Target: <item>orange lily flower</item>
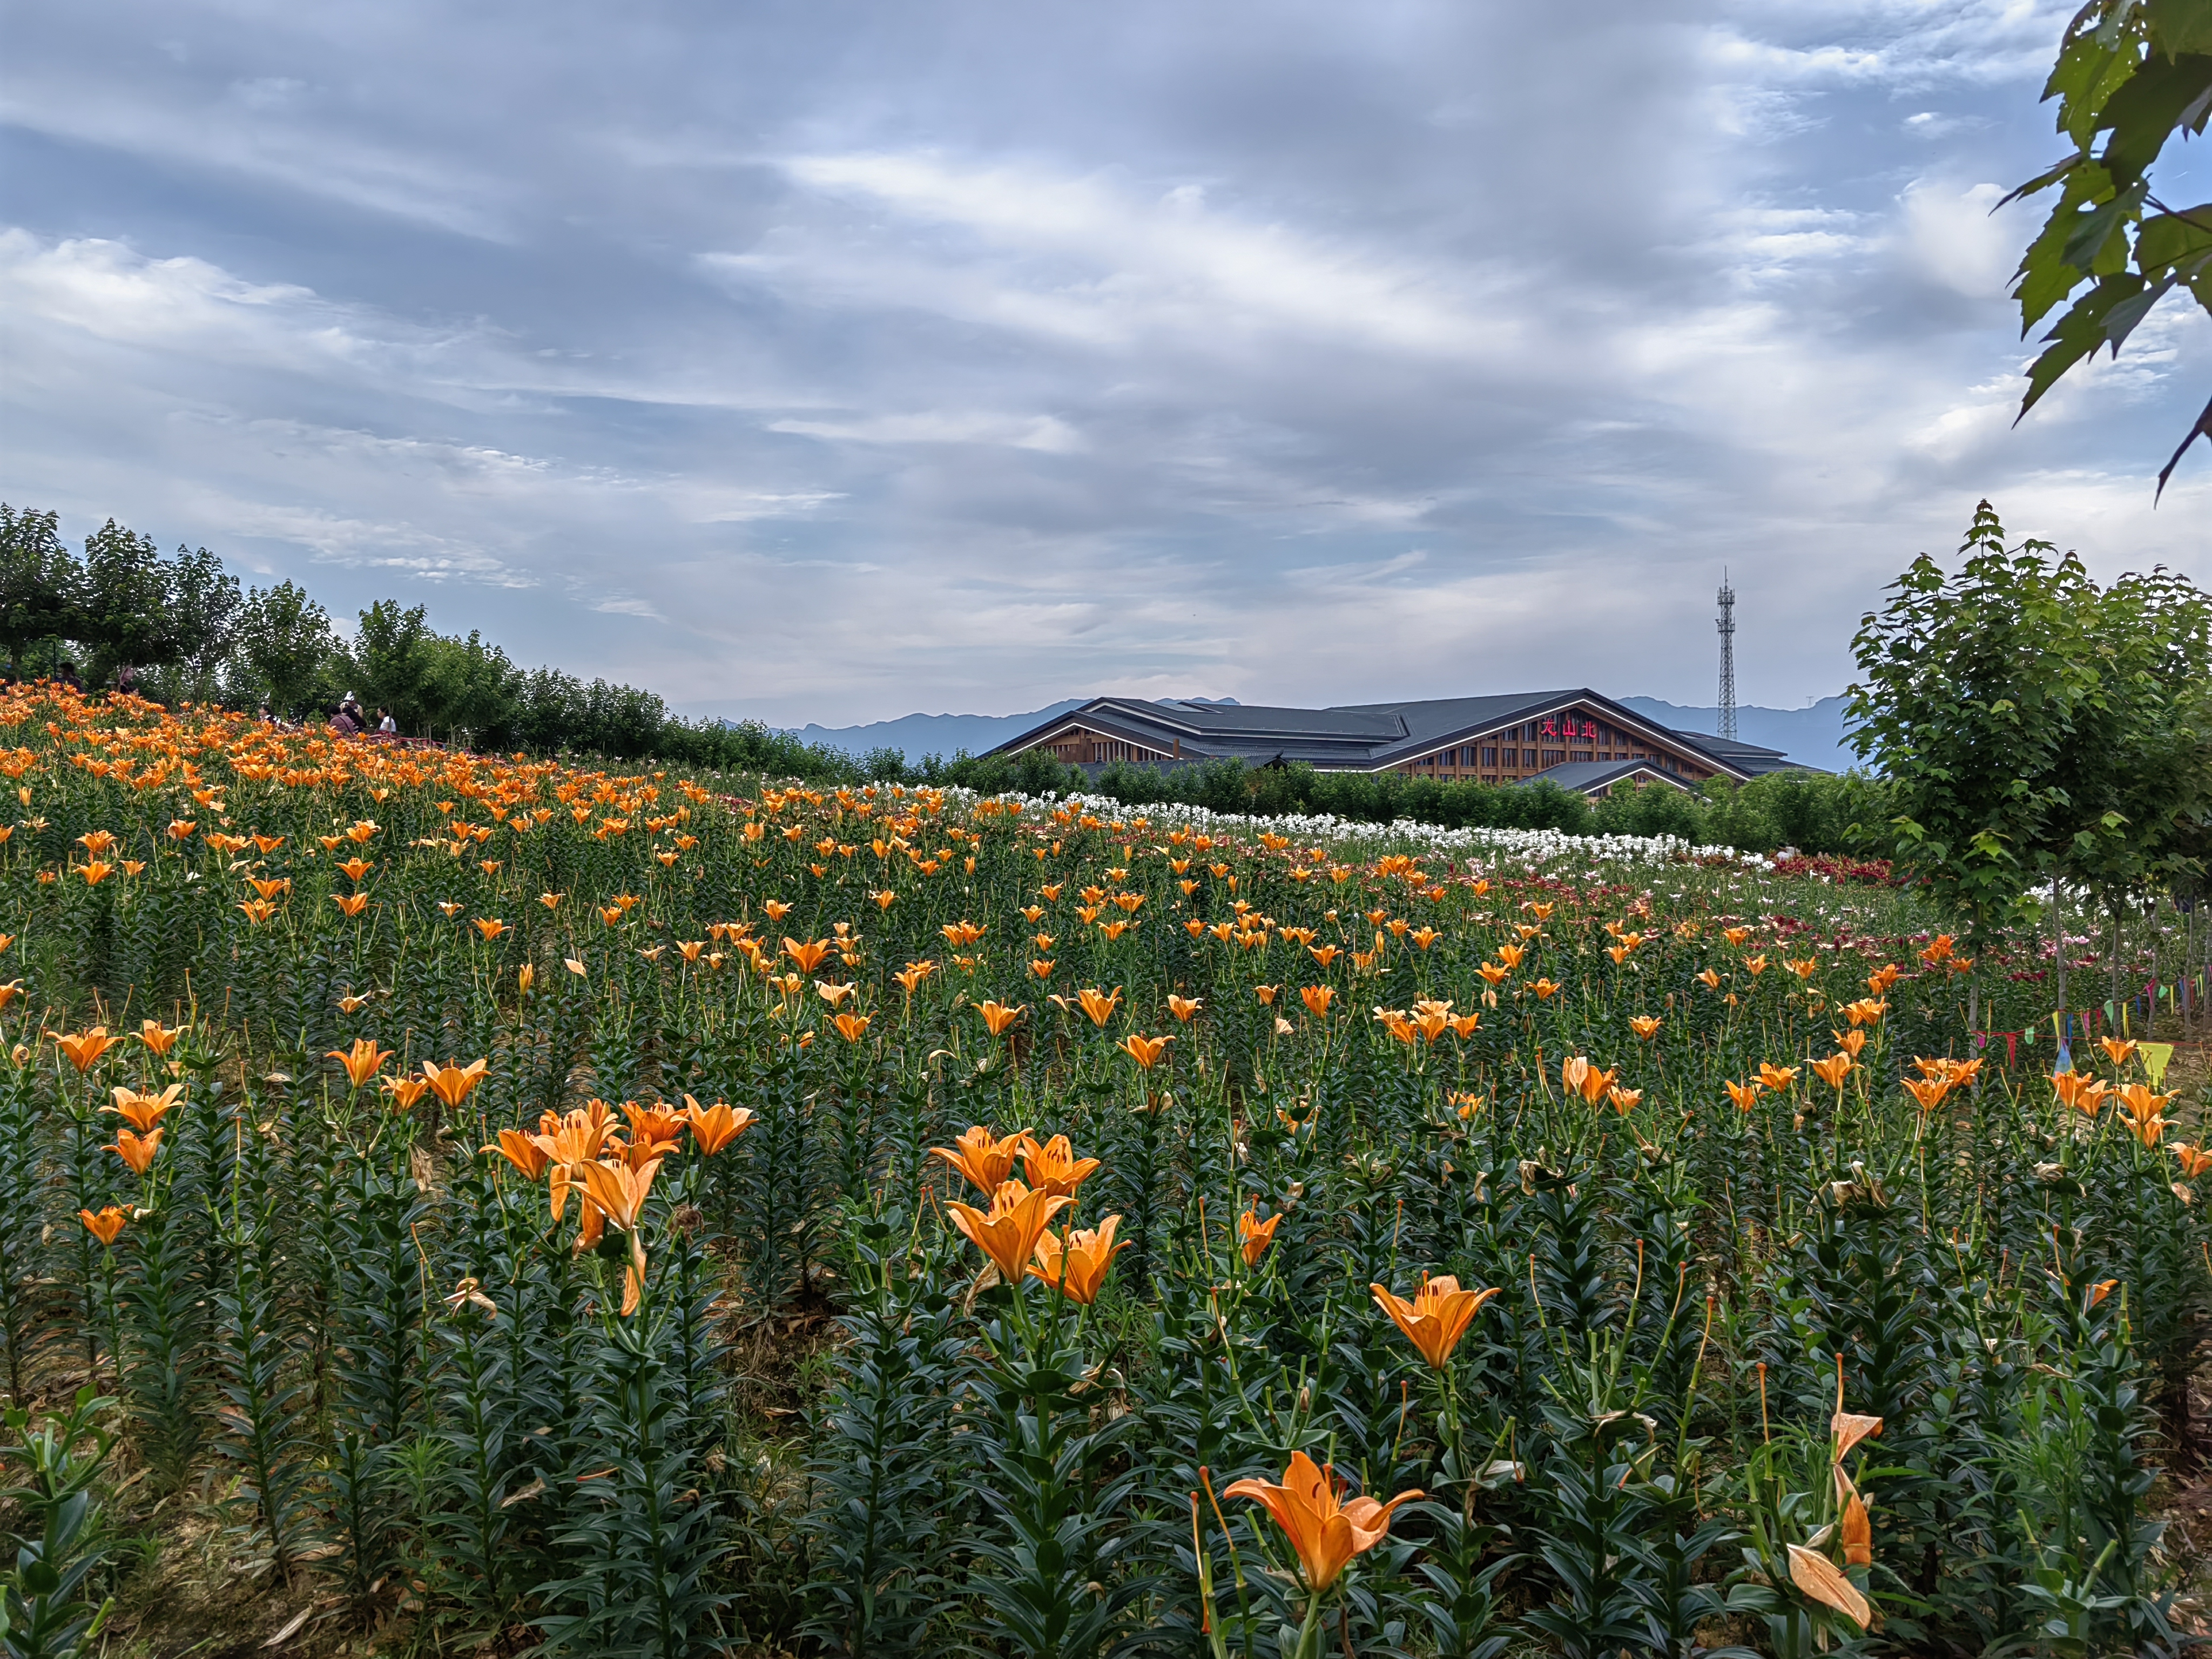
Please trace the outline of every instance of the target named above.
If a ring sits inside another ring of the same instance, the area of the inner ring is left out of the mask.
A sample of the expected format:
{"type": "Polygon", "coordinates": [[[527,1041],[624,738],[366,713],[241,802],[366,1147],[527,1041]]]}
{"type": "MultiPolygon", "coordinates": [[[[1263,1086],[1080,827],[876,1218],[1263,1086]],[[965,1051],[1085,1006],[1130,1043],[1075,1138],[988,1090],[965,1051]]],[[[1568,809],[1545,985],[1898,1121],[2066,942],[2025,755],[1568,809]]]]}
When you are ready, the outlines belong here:
{"type": "Polygon", "coordinates": [[[1129,1247],[1129,1241],[1114,1242],[1121,1216],[1109,1214],[1095,1230],[1069,1231],[1063,1240],[1048,1230],[1040,1235],[1027,1272],[1081,1305],[1090,1305],[1094,1302],[1115,1255],[1129,1247]]]}
{"type": "Polygon", "coordinates": [[[1923,1112],[1931,1111],[1941,1103],[1953,1086],[1947,1078],[1929,1079],[1903,1079],[1903,1087],[1916,1101],[1923,1112]]]}
{"type": "Polygon", "coordinates": [[[1648,1040],[1656,1033],[1663,1022],[1657,1017],[1638,1015],[1630,1017],[1628,1023],[1633,1034],[1640,1039],[1648,1040]]]}
{"type": "Polygon", "coordinates": [[[672,1151],[680,1146],[681,1138],[690,1121],[687,1111],[660,1103],[645,1108],[626,1100],[621,1107],[630,1124],[633,1138],[638,1145],[650,1146],[659,1152],[672,1151]]]}
{"type": "Polygon", "coordinates": [[[166,1058],[183,1030],[183,1027],[164,1028],[158,1020],[148,1019],[142,1023],[139,1038],[156,1057],[166,1058]]]}
{"type": "Polygon", "coordinates": [[[1332,1586],[1354,1556],[1375,1547],[1387,1535],[1392,1514],[1401,1504],[1425,1495],[1418,1489],[1399,1493],[1386,1504],[1364,1496],[1340,1504],[1333,1487],[1333,1467],[1325,1472],[1302,1450],[1294,1452],[1279,1486],[1246,1478],[1226,1487],[1223,1496],[1249,1498],[1262,1504],[1289,1539],[1310,1593],[1317,1596],[1332,1586]]]}
{"type": "Polygon", "coordinates": [[[1027,1004],[1010,1007],[991,1000],[986,1000],[978,1006],[978,1011],[991,1035],[994,1036],[1001,1036],[1025,1010],[1027,1004]]]}
{"type": "Polygon", "coordinates": [[[830,954],[830,945],[828,939],[802,944],[787,936],[782,942],[784,954],[790,958],[800,972],[811,975],[830,954]]]}
{"type": "Polygon", "coordinates": [[[1643,1091],[1620,1087],[1616,1085],[1608,1087],[1606,1092],[1606,1099],[1620,1115],[1625,1116],[1639,1103],[1643,1097],[1643,1091]]]}
{"type": "Polygon", "coordinates": [[[2172,1098],[2172,1095],[2155,1092],[2145,1085],[2133,1083],[2123,1085],[2112,1092],[2130,1117],[2139,1123],[2147,1121],[2158,1115],[2163,1106],[2172,1098]]]}
{"type": "Polygon", "coordinates": [[[1763,1060],[1759,1066],[1759,1080],[1768,1090],[1778,1092],[1784,1091],[1792,1085],[1798,1073],[1796,1067],[1779,1066],[1763,1060]]]}
{"type": "MultiPolygon", "coordinates": [[[[1016,1160],[1032,1145],[1027,1130],[1016,1131],[1000,1139],[984,1126],[972,1126],[957,1138],[954,1148],[931,1147],[928,1153],[955,1168],[983,1194],[994,1194],[1010,1177],[1016,1160]]],[[[1066,1146],[1065,1137],[1058,1137],[1062,1146],[1066,1146]]]]}
{"type": "Polygon", "coordinates": [[[1328,1012],[1335,994],[1334,988],[1327,986],[1303,987],[1300,993],[1302,1000],[1310,1013],[1317,1018],[1326,1018],[1328,1012]]]}
{"type": "Polygon", "coordinates": [[[1585,1056],[1575,1055],[1562,1064],[1562,1083],[1566,1089],[1580,1094],[1587,1103],[1595,1104],[1614,1084],[1617,1072],[1597,1069],[1585,1056]]]}
{"type": "Polygon", "coordinates": [[[1455,1276],[1425,1279],[1410,1303],[1376,1283],[1370,1285],[1377,1305],[1397,1324],[1432,1368],[1442,1370],[1480,1307],[1500,1291],[1495,1287],[1479,1291],[1462,1289],[1455,1276]]]}
{"type": "Polygon", "coordinates": [[[1167,1000],[1168,1006],[1172,1016],[1182,1023],[1188,1023],[1203,1006],[1202,1000],[1196,998],[1186,998],[1171,993],[1167,1000]]]}
{"type": "Polygon", "coordinates": [[[1832,1088],[1840,1090],[1854,1067],[1853,1057],[1848,1053],[1838,1052],[1825,1058],[1809,1061],[1810,1068],[1821,1081],[1832,1088]]]}
{"type": "Polygon", "coordinates": [[[999,1185],[988,1213],[956,1201],[945,1206],[958,1230],[994,1264],[1003,1282],[1012,1285],[1021,1279],[1051,1219],[1074,1201],[1068,1197],[1030,1190],[1020,1182],[1010,1180],[999,1185]]]}
{"type": "Polygon", "coordinates": [[[1708,967],[1694,977],[1710,989],[1717,989],[1721,982],[1720,976],[1714,969],[1708,967]]]}
{"type": "Polygon", "coordinates": [[[2122,1066],[2137,1052],[2138,1045],[2136,1041],[2104,1036],[2099,1039],[2100,1045],[2116,1067],[2122,1066]]]}
{"type": "Polygon", "coordinates": [[[688,1094],[685,1097],[695,1145],[702,1154],[711,1156],[719,1152],[750,1127],[757,1115],[752,1108],[733,1109],[720,1102],[703,1109],[688,1094]]]}
{"type": "Polygon", "coordinates": [[[327,1051],[326,1057],[338,1060],[345,1070],[353,1088],[362,1087],[375,1078],[392,1052],[380,1048],[373,1038],[356,1038],[349,1050],[327,1051]]]}
{"type": "Polygon", "coordinates": [[[112,1247],[128,1219],[128,1212],[121,1207],[111,1205],[104,1207],[96,1214],[88,1209],[80,1209],[78,1213],[85,1228],[105,1246],[112,1247]]]}
{"type": "Polygon", "coordinates": [[[403,1111],[410,1109],[429,1090],[431,1085],[427,1080],[417,1078],[400,1077],[386,1079],[382,1085],[384,1091],[392,1097],[394,1109],[403,1111]]]}
{"type": "Polygon", "coordinates": [[[1832,1037],[1838,1048],[1856,1060],[1863,1051],[1867,1037],[1864,1030],[1855,1029],[1839,1032],[1832,1030],[1832,1037]]]}
{"type": "Polygon", "coordinates": [[[100,1024],[82,1033],[65,1034],[49,1032],[75,1068],[82,1073],[88,1071],[109,1048],[121,1039],[109,1037],[106,1026],[100,1024]]]}
{"type": "Polygon", "coordinates": [[[116,1151],[131,1170],[142,1176],[147,1174],[158,1151],[164,1132],[156,1127],[142,1137],[127,1128],[118,1129],[117,1141],[110,1144],[108,1149],[116,1151]]]}
{"type": "Polygon", "coordinates": [[[463,1067],[449,1062],[441,1067],[426,1060],[422,1064],[425,1081],[448,1108],[458,1108],[483,1079],[488,1070],[488,1060],[480,1059],[463,1067]]]}
{"type": "Polygon", "coordinates": [[[2110,1087],[2091,1074],[2078,1072],[2056,1073],[2051,1079],[2057,1097],[2063,1104],[2088,1116],[2096,1116],[2105,1098],[2111,1092],[2110,1087]]]}
{"type": "Polygon", "coordinates": [[[1163,1057],[1168,1046],[1174,1040],[1171,1035],[1151,1038],[1133,1033],[1126,1037],[1116,1046],[1135,1060],[1141,1069],[1150,1070],[1163,1057]]]}
{"type": "Polygon", "coordinates": [[[368,894],[357,892],[350,895],[331,895],[331,900],[349,917],[358,917],[365,908],[368,900],[368,894]]]}
{"type": "Polygon", "coordinates": [[[141,1093],[126,1086],[117,1085],[112,1091],[114,1104],[100,1109],[120,1115],[131,1127],[143,1133],[155,1128],[164,1115],[176,1104],[183,1091],[182,1084],[173,1084],[158,1096],[141,1093]]]}
{"type": "Polygon", "coordinates": [[[1084,1013],[1091,1018],[1095,1026],[1103,1028],[1109,1023],[1121,999],[1121,990],[1118,987],[1109,994],[1103,994],[1096,988],[1085,988],[1078,993],[1078,1000],[1084,1013]]]}
{"type": "Polygon", "coordinates": [[[1054,1135],[1042,1146],[1024,1133],[1019,1151],[1028,1186],[1058,1195],[1075,1196],[1082,1182],[1102,1165],[1097,1158],[1075,1158],[1069,1139],[1065,1134],[1054,1135]]]}
{"type": "Polygon", "coordinates": [[[501,920],[480,918],[472,920],[472,924],[486,941],[496,940],[507,930],[507,924],[501,920]]]}
{"type": "Polygon", "coordinates": [[[1249,1207],[1238,1217],[1237,1228],[1240,1250],[1245,1265],[1249,1267],[1256,1267],[1259,1261],[1271,1245],[1275,1233],[1283,1218],[1283,1213],[1279,1212],[1263,1222],[1258,1218],[1255,1207],[1249,1207]]]}
{"type": "Polygon", "coordinates": [[[2171,1149],[2179,1162],[2185,1176],[2193,1179],[2212,1167],[2212,1151],[2186,1143],[2175,1143],[2171,1149]]]}
{"type": "Polygon", "coordinates": [[[833,1022],[841,1037],[848,1042],[858,1042],[866,1034],[871,1023],[872,1017],[855,1013],[839,1013],[833,1022]]]}
{"type": "Polygon", "coordinates": [[[539,1141],[520,1129],[502,1128],[499,1133],[496,1145],[485,1146],[483,1151],[497,1151],[528,1180],[535,1182],[543,1176],[550,1161],[548,1153],[539,1141]]]}
{"type": "Polygon", "coordinates": [[[1724,1082],[1724,1086],[1730,1098],[1740,1112],[1747,1113],[1752,1110],[1758,1097],[1763,1091],[1763,1085],[1754,1080],[1741,1084],[1732,1081],[1724,1082]]]}
{"type": "Polygon", "coordinates": [[[1871,1024],[1879,1019],[1887,1012],[1887,1004],[1884,1001],[1874,999],[1863,999],[1844,1006],[1844,1012],[1854,1028],[1871,1024]]]}
{"type": "Polygon", "coordinates": [[[637,1167],[601,1159],[583,1164],[580,1172],[585,1194],[613,1225],[624,1231],[635,1232],[660,1161],[655,1158],[637,1167]]]}

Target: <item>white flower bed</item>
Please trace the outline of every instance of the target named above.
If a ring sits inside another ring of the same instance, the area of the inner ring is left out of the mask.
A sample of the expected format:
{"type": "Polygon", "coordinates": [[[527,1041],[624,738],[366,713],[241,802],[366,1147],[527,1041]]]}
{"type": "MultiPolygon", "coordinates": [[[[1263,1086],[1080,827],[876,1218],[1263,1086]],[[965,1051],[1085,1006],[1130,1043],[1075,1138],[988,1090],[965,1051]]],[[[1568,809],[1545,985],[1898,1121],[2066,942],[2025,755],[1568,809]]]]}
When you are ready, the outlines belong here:
{"type": "MultiPolygon", "coordinates": [[[[1361,850],[1413,852],[1459,860],[1488,853],[1533,867],[1574,859],[1613,865],[1698,861],[1724,863],[1751,871],[1771,871],[1773,860],[1765,855],[1723,847],[1700,847],[1674,836],[1574,836],[1553,830],[1469,827],[1455,829],[1403,820],[1385,825],[1322,815],[1256,816],[1217,812],[1203,807],[1173,802],[1131,807],[1106,798],[1079,793],[1033,797],[1009,793],[996,798],[1020,807],[1026,817],[1045,817],[1054,808],[1070,808],[1124,822],[1141,817],[1150,823],[1224,836],[1251,836],[1267,831],[1299,842],[1358,847],[1361,850]]],[[[946,790],[948,798],[973,801],[969,791],[946,790]]]]}

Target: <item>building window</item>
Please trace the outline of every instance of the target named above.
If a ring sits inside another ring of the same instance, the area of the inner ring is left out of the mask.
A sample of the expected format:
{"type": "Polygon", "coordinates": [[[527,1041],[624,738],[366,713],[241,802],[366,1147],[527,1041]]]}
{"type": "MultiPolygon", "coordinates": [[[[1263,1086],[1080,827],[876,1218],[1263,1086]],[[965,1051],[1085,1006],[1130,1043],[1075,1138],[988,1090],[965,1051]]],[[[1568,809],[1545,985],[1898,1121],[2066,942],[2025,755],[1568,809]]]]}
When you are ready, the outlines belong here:
{"type": "Polygon", "coordinates": [[[1485,747],[1482,752],[1482,765],[1493,768],[1498,765],[1498,750],[1494,747],[1485,747]]]}

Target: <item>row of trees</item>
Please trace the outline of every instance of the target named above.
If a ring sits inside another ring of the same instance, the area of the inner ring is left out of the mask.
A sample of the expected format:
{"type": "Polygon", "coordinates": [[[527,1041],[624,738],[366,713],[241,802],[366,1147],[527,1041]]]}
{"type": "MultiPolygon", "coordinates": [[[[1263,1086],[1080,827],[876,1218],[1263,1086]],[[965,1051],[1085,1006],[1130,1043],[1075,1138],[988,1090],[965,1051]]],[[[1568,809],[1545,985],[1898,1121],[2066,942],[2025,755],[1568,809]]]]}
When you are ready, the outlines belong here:
{"type": "MultiPolygon", "coordinates": [[[[2077,557],[2033,539],[2009,549],[1996,511],[1980,503],[1953,573],[1923,554],[1889,587],[1887,605],[1865,617],[1853,644],[1861,679],[1850,694],[1854,746],[1885,775],[1892,856],[1927,880],[1961,924],[1975,951],[2042,906],[2062,937],[2066,890],[2085,890],[2111,917],[2114,939],[2112,997],[2118,1000],[2118,923],[2125,908],[2164,891],[2186,901],[2202,893],[2212,860],[2212,601],[2183,578],[2160,568],[2098,586],[2077,557]]],[[[2065,950],[2057,951],[2058,1005],[2065,1006],[2065,950]]]]}
{"type": "Polygon", "coordinates": [[[477,630],[460,637],[434,632],[424,608],[382,600],[361,611],[351,640],[342,638],[325,609],[295,582],[246,586],[204,547],[163,556],[152,539],[110,521],[86,538],[81,556],[62,539],[57,513],[0,506],[0,646],[14,674],[51,676],[72,663],[88,686],[112,686],[127,666],[142,693],[173,706],[185,700],[252,708],[264,703],[283,718],[328,716],[349,689],[371,709],[387,708],[406,734],[465,740],[483,748],[593,753],[622,759],[662,758],[696,765],[823,776],[851,764],[758,725],[680,720],[651,691],[544,668],[522,670],[477,630]]]}

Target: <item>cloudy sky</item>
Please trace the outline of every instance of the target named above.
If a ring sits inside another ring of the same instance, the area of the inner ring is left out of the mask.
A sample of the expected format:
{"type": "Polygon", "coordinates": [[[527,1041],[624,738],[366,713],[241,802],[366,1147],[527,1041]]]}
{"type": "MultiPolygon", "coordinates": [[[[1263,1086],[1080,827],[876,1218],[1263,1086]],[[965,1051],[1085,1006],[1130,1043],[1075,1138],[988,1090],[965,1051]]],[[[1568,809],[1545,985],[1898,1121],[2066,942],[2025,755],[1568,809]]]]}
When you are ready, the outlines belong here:
{"type": "Polygon", "coordinates": [[[1784,707],[1842,688],[1855,619],[1914,551],[1948,551],[1984,494],[2013,529],[2077,547],[2105,572],[2162,561],[2202,575],[2212,461],[2202,449],[2154,512],[2150,481],[2212,380],[2212,325],[2178,315],[2013,428],[2023,349],[2003,290],[2032,218],[1996,199],[2059,152],[2038,94],[2070,3],[1370,0],[683,3],[9,0],[0,91],[0,498],[218,550],[253,580],[299,579],[341,616],[380,596],[426,600],[441,629],[482,628],[517,658],[650,684],[687,710],[839,724],[927,709],[1004,713],[1089,691],[1334,702],[1576,684],[1710,702],[1713,592],[1725,563],[1741,595],[1740,695],[1784,707]]]}

